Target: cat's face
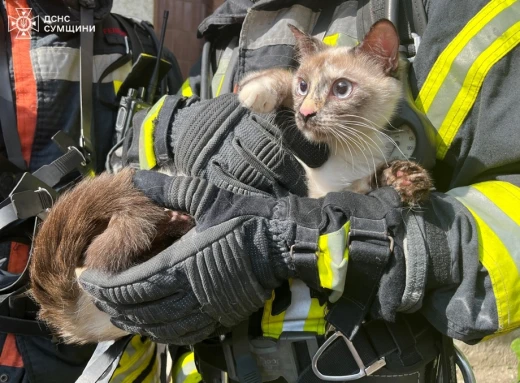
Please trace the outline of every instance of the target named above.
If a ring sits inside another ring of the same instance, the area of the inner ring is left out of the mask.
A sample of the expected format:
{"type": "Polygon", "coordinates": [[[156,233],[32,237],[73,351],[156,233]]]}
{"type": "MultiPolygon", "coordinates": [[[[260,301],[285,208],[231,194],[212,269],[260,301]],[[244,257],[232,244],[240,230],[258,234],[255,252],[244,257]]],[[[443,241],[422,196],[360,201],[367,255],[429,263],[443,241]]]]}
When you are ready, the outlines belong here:
{"type": "Polygon", "coordinates": [[[372,53],[375,38],[380,43],[381,31],[370,31],[364,41],[365,45],[361,44],[358,48],[330,47],[306,35],[295,32],[301,54],[300,66],[295,74],[292,88],[296,123],[298,127],[309,140],[330,143],[334,141],[342,141],[365,134],[372,129],[381,130],[387,125],[393,114],[401,94],[401,85],[399,80],[394,77],[397,66],[396,61],[381,59],[380,50],[377,51],[377,56],[372,53]],[[367,48],[368,38],[373,46],[367,48]]]}

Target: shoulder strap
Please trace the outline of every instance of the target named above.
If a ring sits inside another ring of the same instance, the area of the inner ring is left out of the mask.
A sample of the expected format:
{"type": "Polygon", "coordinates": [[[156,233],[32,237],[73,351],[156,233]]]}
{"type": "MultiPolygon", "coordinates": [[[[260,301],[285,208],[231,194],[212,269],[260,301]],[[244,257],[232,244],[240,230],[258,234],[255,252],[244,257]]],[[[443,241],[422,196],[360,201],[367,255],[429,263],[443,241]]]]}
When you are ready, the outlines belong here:
{"type": "Polygon", "coordinates": [[[7,55],[7,41],[8,35],[6,35],[4,21],[0,13],[0,84],[3,84],[0,87],[0,128],[2,132],[9,161],[24,171],[28,167],[23,158],[21,145],[19,135],[18,136],[15,108],[12,96],[12,91],[9,73],[9,65],[7,55]]]}
{"type": "Polygon", "coordinates": [[[118,14],[111,14],[121,25],[127,34],[130,42],[132,53],[132,62],[135,63],[140,55],[144,50],[136,32],[133,25],[124,17],[118,14]]]}

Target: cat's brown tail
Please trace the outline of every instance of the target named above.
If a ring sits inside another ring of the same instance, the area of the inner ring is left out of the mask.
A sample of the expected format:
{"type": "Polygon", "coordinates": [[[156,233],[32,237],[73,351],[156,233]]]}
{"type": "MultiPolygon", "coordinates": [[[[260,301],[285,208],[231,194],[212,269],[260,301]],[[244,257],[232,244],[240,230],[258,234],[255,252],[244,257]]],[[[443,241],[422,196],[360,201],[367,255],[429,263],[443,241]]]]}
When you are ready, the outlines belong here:
{"type": "Polygon", "coordinates": [[[165,232],[171,217],[165,210],[155,205],[132,185],[132,171],[125,170],[115,175],[104,174],[96,178],[84,180],[70,191],[61,196],[42,225],[35,239],[30,270],[33,297],[41,307],[40,318],[51,326],[67,343],[88,343],[116,339],[127,334],[111,324],[108,315],[98,310],[90,297],[82,290],[77,281],[76,269],[97,268],[109,273],[118,272],[146,259],[153,254],[153,247],[165,232]]]}

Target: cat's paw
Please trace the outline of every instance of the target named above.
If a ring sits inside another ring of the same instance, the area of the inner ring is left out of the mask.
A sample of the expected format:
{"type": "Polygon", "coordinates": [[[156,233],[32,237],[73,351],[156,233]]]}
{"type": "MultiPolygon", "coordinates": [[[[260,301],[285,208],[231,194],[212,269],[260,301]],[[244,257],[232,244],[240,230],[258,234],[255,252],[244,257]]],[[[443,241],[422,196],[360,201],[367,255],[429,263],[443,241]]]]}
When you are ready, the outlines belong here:
{"type": "Polygon", "coordinates": [[[251,110],[258,113],[269,113],[275,110],[280,104],[279,98],[275,89],[276,84],[274,82],[275,80],[262,76],[246,82],[239,90],[238,97],[242,105],[251,110]]]}
{"type": "Polygon", "coordinates": [[[410,161],[404,161],[398,160],[390,163],[389,166],[381,170],[378,178],[382,186],[392,186],[399,194],[403,203],[410,206],[418,205],[424,202],[428,199],[430,191],[432,187],[432,181],[426,169],[415,163],[410,161]]]}

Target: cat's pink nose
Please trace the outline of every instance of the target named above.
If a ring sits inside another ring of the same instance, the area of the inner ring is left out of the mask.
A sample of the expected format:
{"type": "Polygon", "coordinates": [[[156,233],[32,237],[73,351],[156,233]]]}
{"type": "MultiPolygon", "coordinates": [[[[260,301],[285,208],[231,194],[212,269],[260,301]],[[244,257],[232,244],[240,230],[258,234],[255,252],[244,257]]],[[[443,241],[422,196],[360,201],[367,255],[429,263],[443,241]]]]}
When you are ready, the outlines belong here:
{"type": "Polygon", "coordinates": [[[299,110],[302,115],[303,116],[307,118],[311,116],[316,114],[316,109],[313,107],[305,104],[301,106],[300,110],[299,110]]]}

